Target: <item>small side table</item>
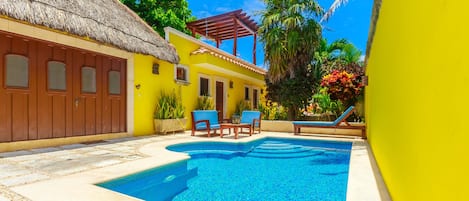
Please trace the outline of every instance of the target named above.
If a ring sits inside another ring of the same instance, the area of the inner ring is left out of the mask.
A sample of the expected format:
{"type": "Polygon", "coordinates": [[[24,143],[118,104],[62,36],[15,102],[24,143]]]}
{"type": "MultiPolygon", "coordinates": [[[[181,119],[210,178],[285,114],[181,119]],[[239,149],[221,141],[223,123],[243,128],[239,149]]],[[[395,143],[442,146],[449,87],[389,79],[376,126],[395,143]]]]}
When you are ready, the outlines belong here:
{"type": "Polygon", "coordinates": [[[239,138],[238,137],[238,128],[248,128],[249,130],[249,135],[251,136],[252,134],[251,125],[246,123],[235,124],[231,123],[224,123],[220,124],[220,137],[223,138],[223,130],[225,129],[229,129],[233,128],[234,129],[235,139],[239,138]]]}

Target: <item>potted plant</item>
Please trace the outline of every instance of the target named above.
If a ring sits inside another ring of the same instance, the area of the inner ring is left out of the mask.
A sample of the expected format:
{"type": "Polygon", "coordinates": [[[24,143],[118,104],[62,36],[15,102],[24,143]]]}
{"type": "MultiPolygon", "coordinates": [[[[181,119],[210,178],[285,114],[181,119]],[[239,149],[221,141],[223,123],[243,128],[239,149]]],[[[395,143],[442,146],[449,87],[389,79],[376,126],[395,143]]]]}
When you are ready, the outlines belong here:
{"type": "Polygon", "coordinates": [[[196,110],[213,110],[214,108],[213,101],[212,103],[212,98],[208,96],[200,96],[197,101],[196,110]]]}
{"type": "Polygon", "coordinates": [[[251,110],[250,103],[249,101],[241,100],[241,102],[240,100],[236,106],[236,107],[231,119],[232,123],[236,124],[240,123],[240,117],[241,113],[245,110],[251,110]]]}
{"type": "Polygon", "coordinates": [[[181,131],[185,129],[186,121],[184,114],[185,109],[180,99],[173,90],[173,93],[166,93],[162,91],[158,100],[156,104],[154,115],[154,127],[156,133],[161,133],[165,134],[169,132],[181,131]]]}

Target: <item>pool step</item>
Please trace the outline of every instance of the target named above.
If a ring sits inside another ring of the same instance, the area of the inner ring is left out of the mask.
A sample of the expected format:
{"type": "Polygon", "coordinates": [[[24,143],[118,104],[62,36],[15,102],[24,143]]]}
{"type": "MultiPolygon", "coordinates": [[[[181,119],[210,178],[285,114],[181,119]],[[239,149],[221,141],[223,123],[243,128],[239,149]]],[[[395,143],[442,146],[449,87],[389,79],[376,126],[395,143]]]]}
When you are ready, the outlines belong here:
{"type": "Polygon", "coordinates": [[[192,159],[201,158],[213,158],[230,159],[234,157],[240,156],[244,156],[245,154],[245,152],[237,151],[217,150],[196,150],[192,151],[188,151],[185,153],[188,153],[191,157],[192,159]]]}
{"type": "Polygon", "coordinates": [[[300,145],[293,145],[288,143],[284,143],[272,141],[268,141],[258,146],[245,156],[251,157],[266,158],[297,158],[308,157],[323,154],[323,151],[317,150],[312,149],[312,148],[300,145]]]}

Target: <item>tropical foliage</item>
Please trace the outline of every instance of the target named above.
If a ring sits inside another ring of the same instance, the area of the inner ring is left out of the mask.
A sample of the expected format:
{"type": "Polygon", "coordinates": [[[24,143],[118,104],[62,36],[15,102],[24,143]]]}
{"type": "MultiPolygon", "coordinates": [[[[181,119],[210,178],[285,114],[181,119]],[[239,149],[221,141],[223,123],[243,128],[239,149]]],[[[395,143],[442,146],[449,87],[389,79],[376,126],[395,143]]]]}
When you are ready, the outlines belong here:
{"type": "Polygon", "coordinates": [[[329,113],[336,114],[336,115],[341,113],[343,109],[343,106],[341,102],[337,100],[332,100],[329,93],[327,92],[327,88],[322,88],[319,92],[314,95],[313,96],[313,102],[314,103],[309,106],[312,107],[309,111],[313,113],[329,113]]]}
{"type": "Polygon", "coordinates": [[[334,0],[334,1],[330,7],[325,13],[322,17],[320,21],[320,23],[321,23],[328,20],[333,14],[342,4],[345,4],[349,1],[347,0],[334,0]]]}
{"type": "Polygon", "coordinates": [[[162,90],[160,96],[157,101],[154,113],[154,119],[169,119],[184,118],[184,111],[185,109],[179,97],[178,98],[176,94],[174,91],[171,93],[167,93],[163,91],[162,90]]]}
{"type": "Polygon", "coordinates": [[[296,76],[291,79],[287,78],[283,78],[276,82],[272,82],[268,79],[266,79],[267,87],[267,91],[266,98],[271,101],[279,103],[283,106],[287,108],[288,115],[287,119],[292,120],[298,117],[298,113],[299,109],[305,107],[310,99],[314,88],[313,82],[314,83],[308,68],[304,68],[296,70],[296,76]]]}
{"type": "Polygon", "coordinates": [[[262,114],[262,118],[266,120],[285,120],[287,119],[287,115],[286,108],[285,108],[277,103],[268,101],[267,104],[259,104],[258,108],[259,110],[262,114]]]}
{"type": "Polygon", "coordinates": [[[343,71],[334,70],[333,72],[323,77],[321,84],[322,87],[326,87],[328,94],[330,94],[331,99],[335,100],[339,100],[347,107],[353,104],[361,93],[363,87],[360,80],[357,76],[352,73],[350,73],[343,71]]]}
{"type": "Polygon", "coordinates": [[[168,26],[189,34],[191,33],[186,27],[186,23],[195,20],[195,16],[192,16],[191,11],[188,7],[188,2],[185,0],[121,0],[121,2],[131,9],[141,17],[148,24],[156,31],[161,35],[159,36],[164,36],[164,27],[168,26]]]}
{"type": "Polygon", "coordinates": [[[261,16],[261,24],[258,31],[260,38],[264,45],[265,62],[269,65],[269,78],[274,82],[288,76],[292,78],[296,75],[295,71],[302,68],[305,68],[312,62],[315,49],[319,44],[321,36],[321,27],[315,20],[323,13],[322,9],[315,0],[302,0],[298,1],[282,0],[264,0],[266,7],[261,16]]]}
{"type": "Polygon", "coordinates": [[[239,115],[243,112],[241,111],[247,110],[251,110],[251,105],[249,101],[242,100],[240,101],[236,104],[235,112],[234,110],[234,115],[239,115]]]}
{"type": "Polygon", "coordinates": [[[272,101],[277,102],[288,108],[288,119],[292,120],[298,116],[298,108],[307,104],[308,100],[311,96],[314,81],[312,76],[311,67],[315,50],[318,46],[321,38],[321,26],[315,21],[322,13],[322,9],[315,0],[290,1],[288,0],[264,0],[266,8],[262,13],[261,20],[261,24],[258,31],[260,38],[264,45],[265,62],[269,66],[269,70],[267,78],[267,98],[272,101]]]}
{"type": "Polygon", "coordinates": [[[200,96],[197,101],[196,110],[212,110],[214,109],[214,105],[211,97],[207,96],[200,96]]]}

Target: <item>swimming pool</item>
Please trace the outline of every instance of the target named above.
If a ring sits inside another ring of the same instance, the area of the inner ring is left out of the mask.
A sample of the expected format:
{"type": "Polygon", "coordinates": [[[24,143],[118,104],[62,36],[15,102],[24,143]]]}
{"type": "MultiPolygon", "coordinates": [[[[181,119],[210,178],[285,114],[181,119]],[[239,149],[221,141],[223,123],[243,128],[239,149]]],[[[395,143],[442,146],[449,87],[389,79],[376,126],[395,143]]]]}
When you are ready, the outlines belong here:
{"type": "Polygon", "coordinates": [[[202,142],[179,144],[167,147],[168,150],[188,153],[192,159],[149,170],[122,178],[99,184],[97,185],[145,200],[298,200],[329,200],[334,201],[345,200],[346,194],[351,145],[351,142],[340,142],[278,138],[263,138],[263,139],[247,143],[202,142]]]}

